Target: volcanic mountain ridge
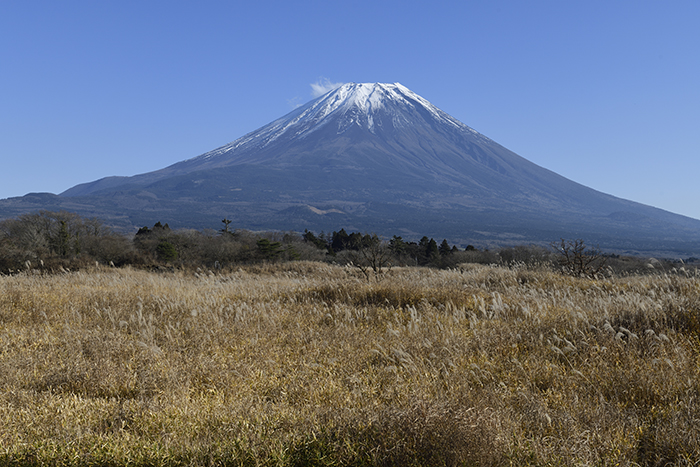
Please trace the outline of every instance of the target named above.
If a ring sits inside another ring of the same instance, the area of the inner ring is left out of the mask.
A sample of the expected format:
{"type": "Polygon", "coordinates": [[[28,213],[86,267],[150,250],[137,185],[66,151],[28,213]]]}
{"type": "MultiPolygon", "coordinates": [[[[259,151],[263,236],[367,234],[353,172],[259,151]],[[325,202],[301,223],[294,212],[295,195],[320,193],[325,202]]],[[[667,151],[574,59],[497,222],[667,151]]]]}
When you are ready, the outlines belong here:
{"type": "Polygon", "coordinates": [[[410,238],[425,235],[460,243],[492,246],[519,243],[544,243],[563,238],[583,238],[602,247],[623,252],[664,252],[686,254],[700,249],[700,221],[595,191],[530,162],[450,116],[401,84],[351,83],[335,89],[263,127],[215,150],[156,171],[130,177],[109,177],[76,186],[58,195],[36,194],[0,201],[0,217],[34,209],[65,209],[101,218],[116,226],[127,229],[162,221],[175,227],[216,228],[225,216],[237,227],[258,230],[358,230],[410,238]]]}

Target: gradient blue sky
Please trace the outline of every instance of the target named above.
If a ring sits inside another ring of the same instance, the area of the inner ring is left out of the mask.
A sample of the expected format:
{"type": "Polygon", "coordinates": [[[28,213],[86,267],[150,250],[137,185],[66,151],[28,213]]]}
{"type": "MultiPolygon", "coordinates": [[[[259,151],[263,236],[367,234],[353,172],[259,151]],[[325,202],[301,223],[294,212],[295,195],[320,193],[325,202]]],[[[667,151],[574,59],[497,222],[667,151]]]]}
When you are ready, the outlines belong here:
{"type": "Polygon", "coordinates": [[[700,219],[700,1],[482,1],[436,2],[410,1],[269,1],[247,2],[205,1],[22,1],[0,3],[0,199],[41,191],[58,193],[75,185],[111,175],[130,175],[155,170],[216,148],[262,126],[312,98],[313,82],[400,82],[461,121],[531,161],[594,189],[700,219]]]}

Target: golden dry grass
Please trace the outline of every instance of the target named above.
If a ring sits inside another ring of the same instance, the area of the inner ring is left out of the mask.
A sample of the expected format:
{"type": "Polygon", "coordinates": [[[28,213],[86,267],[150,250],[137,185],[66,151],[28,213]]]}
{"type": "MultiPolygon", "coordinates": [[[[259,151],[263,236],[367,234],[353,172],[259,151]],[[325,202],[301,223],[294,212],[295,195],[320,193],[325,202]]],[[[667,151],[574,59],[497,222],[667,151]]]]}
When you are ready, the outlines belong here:
{"type": "Polygon", "coordinates": [[[0,465],[173,465],[494,465],[700,465],[700,279],[684,275],[648,276],[594,280],[566,277],[549,271],[475,266],[457,272],[416,268],[394,269],[379,283],[368,283],[351,270],[319,263],[289,263],[216,276],[105,269],[51,276],[25,275],[0,277],[0,465]]]}

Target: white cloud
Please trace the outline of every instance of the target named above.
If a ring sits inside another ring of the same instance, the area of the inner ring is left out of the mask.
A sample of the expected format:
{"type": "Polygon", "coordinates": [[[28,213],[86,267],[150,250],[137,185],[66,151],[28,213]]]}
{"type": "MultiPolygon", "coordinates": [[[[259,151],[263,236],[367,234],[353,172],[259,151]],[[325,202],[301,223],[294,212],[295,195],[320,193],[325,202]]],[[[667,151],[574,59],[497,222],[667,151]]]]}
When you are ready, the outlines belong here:
{"type": "Polygon", "coordinates": [[[311,83],[310,85],[312,89],[311,93],[314,98],[318,97],[322,95],[343,85],[344,83],[340,82],[336,83],[331,82],[328,78],[322,77],[315,83],[311,83]]]}

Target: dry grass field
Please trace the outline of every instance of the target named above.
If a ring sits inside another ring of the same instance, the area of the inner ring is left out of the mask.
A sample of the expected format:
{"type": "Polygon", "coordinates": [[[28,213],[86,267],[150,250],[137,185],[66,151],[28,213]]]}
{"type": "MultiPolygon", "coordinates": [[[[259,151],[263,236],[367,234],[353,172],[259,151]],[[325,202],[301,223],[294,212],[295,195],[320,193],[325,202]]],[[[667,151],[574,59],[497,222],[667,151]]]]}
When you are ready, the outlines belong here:
{"type": "Polygon", "coordinates": [[[700,278],[686,272],[598,279],[573,278],[543,269],[473,266],[459,270],[396,267],[377,282],[368,282],[353,270],[321,263],[296,262],[272,266],[255,266],[229,274],[155,273],[129,269],[99,269],[55,275],[0,276],[0,466],[116,466],[239,465],[262,466],[444,466],[559,465],[635,466],[700,465],[700,278]]]}

